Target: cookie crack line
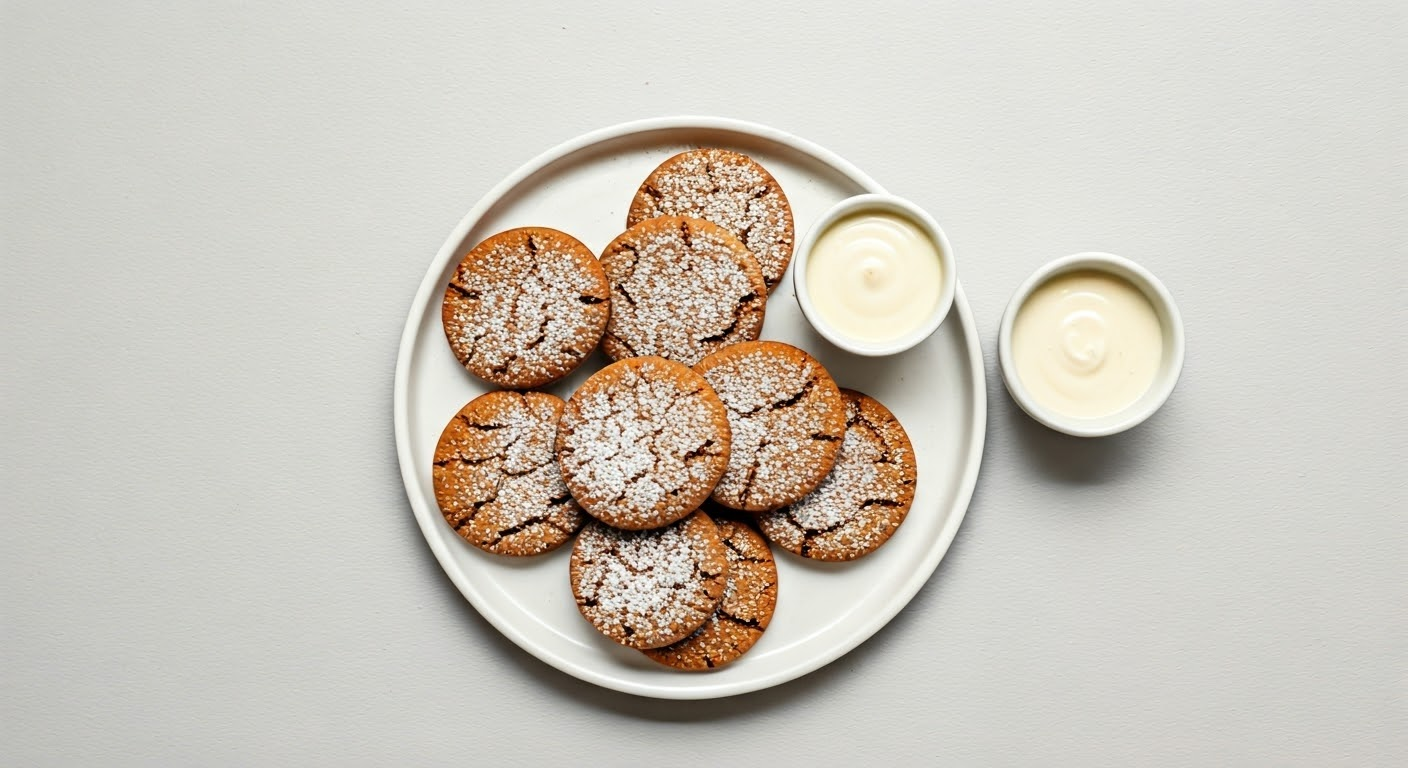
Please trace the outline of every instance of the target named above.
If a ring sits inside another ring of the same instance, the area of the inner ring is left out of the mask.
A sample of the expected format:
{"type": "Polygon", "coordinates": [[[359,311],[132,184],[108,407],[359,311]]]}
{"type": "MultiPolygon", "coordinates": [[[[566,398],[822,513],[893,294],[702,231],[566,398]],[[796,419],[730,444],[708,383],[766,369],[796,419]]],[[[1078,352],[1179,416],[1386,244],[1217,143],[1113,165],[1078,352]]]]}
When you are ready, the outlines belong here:
{"type": "Polygon", "coordinates": [[[455,464],[463,466],[477,466],[498,460],[502,460],[503,456],[498,454],[472,459],[460,456],[454,456],[439,460],[434,461],[433,465],[437,467],[446,467],[455,464]]]}
{"type": "Polygon", "coordinates": [[[859,506],[859,510],[865,510],[877,506],[892,508],[898,508],[904,506],[901,502],[890,499],[880,498],[866,498],[859,506]]]}
{"type": "Polygon", "coordinates": [[[499,530],[493,542],[496,545],[511,536],[522,532],[532,526],[543,524],[550,524],[550,515],[537,515],[507,528],[499,530]]]}
{"type": "Polygon", "coordinates": [[[452,290],[464,298],[472,300],[478,300],[482,296],[481,292],[471,290],[460,285],[452,279],[448,284],[448,288],[452,290]]]}
{"type": "Polygon", "coordinates": [[[805,525],[797,519],[794,513],[794,506],[789,506],[783,509],[784,515],[797,529],[803,533],[805,539],[809,542],[811,538],[833,532],[851,523],[855,521],[850,518],[844,519],[831,525],[820,528],[812,528],[805,525]]]}
{"type": "Polygon", "coordinates": [[[507,428],[512,425],[492,423],[484,424],[479,424],[472,421],[465,414],[457,414],[456,418],[460,420],[464,426],[474,431],[483,432],[493,431],[507,428]]]}
{"type": "Polygon", "coordinates": [[[736,555],[735,559],[742,562],[747,562],[761,564],[767,564],[773,562],[770,558],[766,559],[752,556],[744,552],[735,545],[730,539],[724,538],[723,541],[724,545],[736,555]]]}
{"type": "Polygon", "coordinates": [[[770,408],[774,410],[778,410],[790,407],[800,402],[811,393],[817,384],[817,379],[814,377],[809,377],[796,394],[772,404],[770,408]]]}
{"type": "Polygon", "coordinates": [[[477,518],[483,507],[496,501],[504,483],[500,477],[496,482],[493,495],[486,499],[475,501],[470,503],[468,516],[454,526],[457,532],[462,532],[464,528],[472,524],[477,518]]]}
{"type": "Polygon", "coordinates": [[[718,333],[695,340],[701,343],[708,343],[721,342],[726,340],[735,333],[742,318],[742,310],[744,306],[751,303],[757,299],[757,293],[749,292],[739,299],[733,308],[733,315],[732,320],[726,328],[718,333]]]}
{"type": "Polygon", "coordinates": [[[758,619],[745,619],[730,613],[722,608],[716,609],[715,615],[721,619],[740,626],[761,630],[763,629],[758,619]]]}

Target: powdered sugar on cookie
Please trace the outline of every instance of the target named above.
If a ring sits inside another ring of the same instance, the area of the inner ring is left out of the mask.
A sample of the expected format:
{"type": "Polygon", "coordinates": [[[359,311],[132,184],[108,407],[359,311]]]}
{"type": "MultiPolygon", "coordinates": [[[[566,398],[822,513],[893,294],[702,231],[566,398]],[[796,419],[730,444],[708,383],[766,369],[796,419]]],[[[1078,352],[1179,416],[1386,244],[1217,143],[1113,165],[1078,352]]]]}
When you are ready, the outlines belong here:
{"type": "Polygon", "coordinates": [[[580,534],[572,552],[571,575],[574,594],[580,611],[601,632],[617,642],[634,648],[651,648],[673,643],[693,632],[713,613],[724,593],[728,561],[716,527],[706,515],[697,512],[689,518],[661,529],[646,531],[623,531],[593,522],[580,534]]]}
{"type": "Polygon", "coordinates": [[[473,373],[503,387],[536,387],[557,379],[574,369],[597,346],[609,317],[609,290],[599,263],[585,246],[566,234],[541,227],[505,231],[486,240],[471,250],[455,271],[446,292],[442,316],[448,340],[460,361],[473,373]]]}
{"type": "Polygon", "coordinates": [[[732,434],[729,467],[711,495],[715,502],[736,509],[762,511],[795,502],[817,487],[835,462],[845,427],[844,403],[837,387],[823,367],[805,351],[780,342],[765,341],[736,345],[709,356],[696,367],[717,393],[728,410],[732,434]]]}
{"type": "Polygon", "coordinates": [[[757,262],[740,242],[721,227],[698,219],[667,217],[648,220],[620,235],[605,250],[600,260],[610,283],[613,308],[602,347],[613,360],[653,354],[691,366],[711,352],[728,345],[757,338],[763,325],[767,293],[757,262]]]}
{"type": "Polygon", "coordinates": [[[447,522],[467,541],[489,552],[511,555],[533,555],[561,546],[580,526],[584,518],[581,508],[570,496],[552,453],[556,428],[563,402],[549,393],[496,391],[480,396],[465,406],[446,427],[436,448],[433,471],[433,485],[437,502],[447,522]]]}
{"type": "Polygon", "coordinates": [[[913,501],[916,478],[915,458],[909,439],[895,417],[877,401],[859,393],[843,390],[846,401],[847,427],[835,467],[814,491],[793,505],[762,514],[757,518],[762,532],[773,542],[797,554],[823,560],[850,560],[868,553],[889,539],[903,521],[913,501]]]}
{"type": "Polygon", "coordinates": [[[794,229],[790,206],[777,181],[761,166],[744,154],[720,149],[700,149],[682,153],[667,160],[652,172],[635,195],[627,220],[627,227],[657,216],[686,216],[704,219],[724,227],[742,242],[758,259],[769,291],[782,279],[794,251],[794,229]]]}
{"type": "Polygon", "coordinates": [[[687,367],[655,356],[616,362],[589,378],[568,401],[558,432],[557,449],[563,477],[575,497],[590,514],[614,526],[634,530],[657,527],[670,523],[695,510],[727,467],[730,435],[726,411],[706,381],[687,367]]]}
{"type": "Polygon", "coordinates": [[[700,628],[684,639],[668,646],[644,651],[647,656],[665,665],[684,670],[703,670],[716,668],[732,662],[749,650],[762,635],[770,621],[776,605],[778,590],[776,565],[766,541],[743,522],[721,519],[716,521],[728,564],[727,586],[718,608],[700,628]]]}

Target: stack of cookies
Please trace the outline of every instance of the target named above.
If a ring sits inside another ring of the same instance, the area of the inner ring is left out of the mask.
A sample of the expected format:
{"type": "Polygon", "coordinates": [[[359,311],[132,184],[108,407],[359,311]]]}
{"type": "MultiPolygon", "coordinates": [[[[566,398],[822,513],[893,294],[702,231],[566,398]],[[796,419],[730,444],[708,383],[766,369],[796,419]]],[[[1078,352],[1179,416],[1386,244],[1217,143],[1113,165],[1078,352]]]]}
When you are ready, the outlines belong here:
{"type": "Polygon", "coordinates": [[[782,342],[760,340],[769,292],[781,281],[793,253],[794,229],[788,200],[772,175],[746,155],[723,149],[698,149],[667,159],[644,180],[632,199],[625,230],[598,256],[569,234],[545,227],[520,228],[492,235],[466,253],[447,286],[441,317],[451,349],[467,370],[499,388],[467,403],[448,423],[435,450],[433,476],[436,499],[447,522],[469,543],[497,555],[528,556],[548,552],[575,538],[570,563],[572,589],[581,615],[607,637],[670,667],[689,670],[715,669],[741,657],[767,629],[777,601],[777,572],[770,543],[805,558],[847,561],[874,551],[898,529],[913,500],[917,469],[910,441],[893,414],[867,395],[841,388],[808,352],[782,342]],[[539,389],[573,372],[599,347],[613,362],[592,374],[566,401],[539,389]]]}

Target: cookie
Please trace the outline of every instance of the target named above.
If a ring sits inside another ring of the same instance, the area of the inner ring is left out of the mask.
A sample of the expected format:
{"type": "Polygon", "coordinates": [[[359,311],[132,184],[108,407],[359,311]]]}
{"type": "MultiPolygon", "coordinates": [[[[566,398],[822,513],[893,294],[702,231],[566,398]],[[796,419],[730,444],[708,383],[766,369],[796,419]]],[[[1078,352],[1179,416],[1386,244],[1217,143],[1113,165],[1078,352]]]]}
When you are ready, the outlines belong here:
{"type": "Polygon", "coordinates": [[[739,658],[755,644],[769,624],[777,602],[777,570],[771,551],[765,539],[743,522],[727,519],[716,519],[728,566],[726,586],[719,606],[700,628],[684,639],[665,647],[643,650],[644,654],[662,664],[678,669],[692,671],[719,668],[739,658]]]}
{"type": "Polygon", "coordinates": [[[644,649],[670,645],[690,635],[714,613],[725,591],[728,563],[718,529],[706,514],[698,512],[668,527],[646,531],[623,531],[593,521],[587,525],[573,546],[570,568],[572,590],[580,613],[608,638],[631,648],[644,649]]]}
{"type": "Polygon", "coordinates": [[[846,427],[846,408],[839,389],[823,366],[804,350],[780,342],[764,341],[734,345],[708,356],[694,368],[710,383],[726,407],[732,436],[728,468],[710,497],[725,507],[756,512],[772,509],[800,500],[819,485],[835,463],[846,427]]]}
{"type": "Polygon", "coordinates": [[[691,366],[710,353],[728,345],[757,338],[763,325],[767,292],[757,261],[744,245],[720,226],[697,219],[663,217],[641,222],[616,238],[600,256],[610,285],[612,311],[601,346],[614,361],[635,356],[657,355],[691,366]]]}
{"type": "Polygon", "coordinates": [[[598,519],[617,528],[637,530],[665,526],[693,512],[706,499],[728,465],[730,431],[726,409],[704,378],[681,364],[656,357],[638,357],[610,364],[587,379],[569,399],[558,427],[556,449],[565,483],[585,510],[598,519]]]}
{"type": "Polygon", "coordinates": [[[783,277],[793,254],[795,233],[790,205],[781,188],[767,170],[744,154],[722,149],[699,149],[679,154],[666,160],[649,175],[634,196],[627,218],[628,227],[657,216],[687,216],[707,220],[726,228],[758,258],[768,290],[773,290],[783,277]]]}
{"type": "Polygon", "coordinates": [[[470,372],[496,385],[509,388],[540,387],[571,372],[595,349],[605,330],[610,313],[610,294],[603,269],[588,248],[568,234],[547,228],[519,228],[495,234],[472,248],[452,274],[442,305],[442,323],[453,353],[470,372]]]}
{"type": "Polygon", "coordinates": [[[890,411],[871,397],[849,390],[841,390],[846,402],[846,430],[839,457],[832,471],[816,490],[795,504],[758,516],[759,529],[774,543],[797,554],[819,560],[851,560],[871,552],[890,538],[906,517],[914,498],[917,476],[914,450],[902,426],[890,411]]]}
{"type": "Polygon", "coordinates": [[[549,393],[494,391],[471,400],[450,420],[441,435],[434,454],[433,479],[434,495],[445,519],[463,539],[484,550],[498,554],[522,556],[540,554],[562,545],[579,529],[585,517],[562,480],[553,451],[557,424],[564,408],[563,401],[549,393]]]}

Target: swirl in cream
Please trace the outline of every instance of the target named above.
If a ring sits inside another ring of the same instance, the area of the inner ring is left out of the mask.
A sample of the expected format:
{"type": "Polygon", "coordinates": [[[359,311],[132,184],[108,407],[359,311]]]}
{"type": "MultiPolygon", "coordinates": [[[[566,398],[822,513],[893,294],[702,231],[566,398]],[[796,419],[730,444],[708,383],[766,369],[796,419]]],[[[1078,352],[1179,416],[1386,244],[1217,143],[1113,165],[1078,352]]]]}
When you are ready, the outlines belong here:
{"type": "Polygon", "coordinates": [[[866,342],[889,342],[904,336],[929,321],[938,303],[943,276],[938,246],[916,225],[903,217],[886,213],[869,213],[849,215],[826,228],[812,248],[807,271],[808,294],[814,307],[828,325],[847,337],[866,342]]]}
{"type": "Polygon", "coordinates": [[[1155,311],[1143,293],[1122,278],[1100,272],[1086,271],[1058,275],[1037,288],[1020,307],[1012,328],[1012,355],[1023,386],[1038,404],[1075,418],[1098,418],[1117,413],[1136,402],[1152,384],[1162,358],[1162,330],[1155,311]]]}

